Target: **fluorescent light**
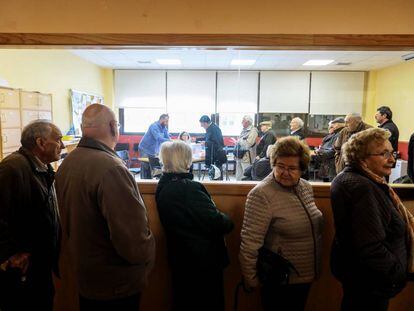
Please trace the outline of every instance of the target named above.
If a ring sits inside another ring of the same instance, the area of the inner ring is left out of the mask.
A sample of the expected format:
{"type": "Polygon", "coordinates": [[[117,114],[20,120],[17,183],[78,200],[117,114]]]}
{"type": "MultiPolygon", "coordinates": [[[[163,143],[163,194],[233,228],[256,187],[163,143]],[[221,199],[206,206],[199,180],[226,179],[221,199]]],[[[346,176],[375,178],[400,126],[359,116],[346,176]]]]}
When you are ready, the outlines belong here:
{"type": "Polygon", "coordinates": [[[316,60],[309,60],[302,65],[304,66],[325,66],[334,62],[334,60],[327,60],[320,59],[316,60]]]}
{"type": "Polygon", "coordinates": [[[181,65],[181,60],[179,59],[156,59],[156,62],[161,65],[181,65]]]}
{"type": "Polygon", "coordinates": [[[231,61],[231,65],[236,66],[249,66],[255,64],[256,60],[252,59],[234,59],[231,61]]]}

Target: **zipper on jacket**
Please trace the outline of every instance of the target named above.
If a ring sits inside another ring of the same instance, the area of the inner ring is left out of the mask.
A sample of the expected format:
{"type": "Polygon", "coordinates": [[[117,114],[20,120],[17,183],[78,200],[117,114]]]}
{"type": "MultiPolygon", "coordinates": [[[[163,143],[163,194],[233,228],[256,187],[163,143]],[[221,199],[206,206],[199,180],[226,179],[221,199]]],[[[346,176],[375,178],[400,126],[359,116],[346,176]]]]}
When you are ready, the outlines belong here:
{"type": "Polygon", "coordinates": [[[294,191],[294,192],[297,197],[299,200],[305,212],[310,223],[313,240],[314,256],[314,278],[316,278],[317,274],[317,256],[316,245],[316,241],[313,223],[310,215],[309,212],[306,207],[296,190],[295,188],[294,191]]]}

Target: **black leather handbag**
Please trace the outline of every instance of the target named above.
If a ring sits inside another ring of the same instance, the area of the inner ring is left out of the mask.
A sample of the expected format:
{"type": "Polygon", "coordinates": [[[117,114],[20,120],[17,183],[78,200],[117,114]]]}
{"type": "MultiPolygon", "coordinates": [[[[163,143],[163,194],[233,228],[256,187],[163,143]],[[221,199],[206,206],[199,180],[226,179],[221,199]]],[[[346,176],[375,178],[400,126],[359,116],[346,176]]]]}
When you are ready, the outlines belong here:
{"type": "Polygon", "coordinates": [[[259,280],[262,285],[285,285],[289,284],[289,280],[291,272],[295,272],[298,274],[297,270],[291,262],[279,254],[273,252],[262,246],[259,250],[257,262],[257,276],[259,280]]]}

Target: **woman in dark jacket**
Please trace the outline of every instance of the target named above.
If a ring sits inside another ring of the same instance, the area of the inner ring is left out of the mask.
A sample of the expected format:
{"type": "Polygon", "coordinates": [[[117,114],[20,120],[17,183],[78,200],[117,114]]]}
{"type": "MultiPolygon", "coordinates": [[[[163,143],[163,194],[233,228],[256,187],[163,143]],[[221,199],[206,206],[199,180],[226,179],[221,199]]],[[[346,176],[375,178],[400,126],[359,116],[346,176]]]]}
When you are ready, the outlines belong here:
{"type": "Polygon", "coordinates": [[[331,266],[333,274],[342,284],[344,293],[341,310],[371,310],[380,311],[387,310],[389,299],[395,296],[405,287],[408,270],[412,270],[411,245],[413,232],[408,224],[412,223],[412,216],[405,208],[396,194],[385,182],[384,177],[389,175],[395,161],[392,147],[388,139],[390,134],[383,129],[371,128],[353,135],[347,143],[342,147],[346,168],[332,181],[331,192],[331,200],[335,223],[336,233],[332,249],[331,266]]]}
{"type": "Polygon", "coordinates": [[[156,195],[157,206],[161,222],[165,230],[168,250],[168,257],[172,272],[173,300],[173,310],[224,310],[223,270],[229,263],[223,236],[233,230],[233,224],[229,217],[218,210],[204,186],[200,183],[193,181],[193,175],[188,172],[192,161],[191,148],[182,141],[165,142],[161,147],[160,158],[162,163],[163,174],[158,184],[156,195]]]}

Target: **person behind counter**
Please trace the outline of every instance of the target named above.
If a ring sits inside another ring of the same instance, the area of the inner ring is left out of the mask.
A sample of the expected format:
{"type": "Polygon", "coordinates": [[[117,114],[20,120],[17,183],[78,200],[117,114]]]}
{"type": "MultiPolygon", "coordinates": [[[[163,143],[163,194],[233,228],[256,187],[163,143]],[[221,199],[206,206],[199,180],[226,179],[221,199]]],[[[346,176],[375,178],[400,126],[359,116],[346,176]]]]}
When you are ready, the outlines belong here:
{"type": "Polygon", "coordinates": [[[190,145],[192,142],[192,141],[191,137],[189,133],[185,131],[184,131],[180,133],[179,132],[178,139],[180,140],[185,142],[185,143],[190,145]]]}
{"type": "Polygon", "coordinates": [[[303,311],[305,307],[309,290],[313,281],[319,273],[319,266],[321,255],[321,239],[323,220],[323,216],[315,204],[312,187],[309,182],[300,178],[302,173],[308,166],[310,159],[310,151],[305,143],[294,137],[286,137],[278,140],[270,152],[271,164],[273,169],[272,173],[254,187],[250,192],[247,197],[241,235],[241,242],[239,258],[246,288],[256,288],[261,281],[258,277],[257,263],[262,261],[260,254],[266,250],[285,258],[296,269],[290,271],[290,280],[288,284],[275,279],[262,283],[261,293],[263,306],[265,311],[276,310],[303,311]]]}
{"type": "Polygon", "coordinates": [[[255,159],[255,146],[258,133],[257,129],[253,125],[253,120],[250,115],[245,115],[242,120],[242,124],[243,128],[237,140],[233,139],[235,144],[236,166],[236,180],[242,180],[243,174],[246,169],[253,164],[253,160],[255,159]]]}
{"type": "Polygon", "coordinates": [[[214,164],[216,166],[220,169],[220,179],[223,180],[223,175],[222,166],[227,160],[226,152],[224,150],[224,142],[221,130],[216,124],[211,121],[210,117],[204,115],[199,119],[200,126],[206,130],[205,141],[205,166],[209,167],[214,164]]]}
{"type": "Polygon", "coordinates": [[[331,261],[331,268],[334,275],[342,284],[343,290],[342,311],[358,311],[367,310],[384,311],[388,309],[389,300],[405,288],[408,268],[408,258],[412,268],[412,251],[413,236],[412,226],[406,226],[413,223],[413,216],[408,212],[395,192],[385,181],[385,177],[390,175],[395,159],[393,153],[393,149],[389,140],[390,133],[384,129],[376,128],[370,128],[353,135],[342,149],[346,167],[333,181],[331,187],[331,200],[336,232],[332,248],[331,261]]]}
{"type": "Polygon", "coordinates": [[[321,146],[315,150],[315,160],[320,163],[319,176],[322,180],[327,182],[331,182],[336,175],[335,158],[335,153],[334,144],[340,133],[345,125],[345,121],[343,117],[339,117],[329,122],[329,126],[328,128],[329,134],[323,138],[321,146]]]}
{"type": "Polygon", "coordinates": [[[152,179],[152,169],[160,167],[159,163],[158,154],[160,149],[160,145],[165,142],[170,140],[170,136],[168,130],[168,126],[169,118],[168,114],[162,114],[159,118],[159,120],[151,124],[148,129],[141,141],[139,145],[140,157],[148,157],[149,163],[142,162],[141,165],[142,175],[141,173],[142,179],[152,179]]]}
{"type": "Polygon", "coordinates": [[[300,140],[304,140],[305,139],[304,128],[303,130],[304,125],[304,121],[300,118],[298,117],[296,117],[292,119],[290,123],[290,127],[291,133],[290,131],[290,136],[295,136],[299,138],[300,140]]]}
{"type": "Polygon", "coordinates": [[[173,310],[182,311],[192,310],[219,311],[224,309],[223,269],[228,265],[229,261],[223,236],[233,230],[233,224],[229,217],[218,210],[204,186],[200,183],[193,181],[193,176],[189,171],[192,161],[191,147],[181,141],[165,142],[161,147],[160,157],[162,164],[163,173],[157,187],[156,198],[158,213],[166,234],[168,254],[168,258],[172,272],[173,304],[173,310]]]}

